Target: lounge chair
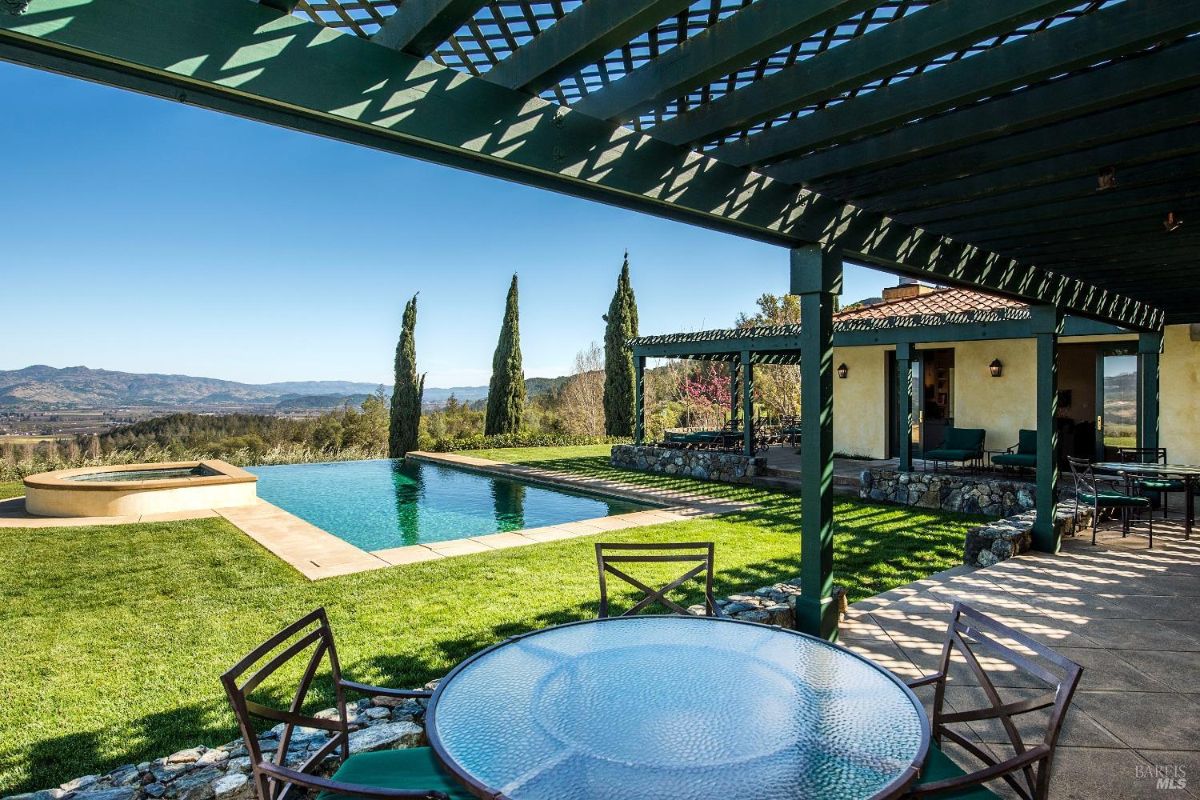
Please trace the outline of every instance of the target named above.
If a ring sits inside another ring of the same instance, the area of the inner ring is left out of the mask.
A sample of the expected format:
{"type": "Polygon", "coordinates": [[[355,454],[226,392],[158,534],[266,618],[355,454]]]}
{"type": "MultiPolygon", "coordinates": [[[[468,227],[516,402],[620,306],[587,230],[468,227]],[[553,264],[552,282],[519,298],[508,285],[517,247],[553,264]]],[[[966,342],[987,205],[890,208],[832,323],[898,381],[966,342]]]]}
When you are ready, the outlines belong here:
{"type": "Polygon", "coordinates": [[[994,455],[991,460],[994,465],[1020,469],[1036,469],[1037,463],[1037,430],[1021,429],[1019,433],[1019,440],[1017,444],[1008,448],[1005,453],[994,455]]]}
{"type": "Polygon", "coordinates": [[[936,470],[938,462],[953,463],[963,465],[969,462],[979,463],[982,459],[986,431],[982,429],[973,429],[949,427],[945,431],[945,439],[940,447],[926,451],[922,457],[926,464],[932,462],[936,470]]]}

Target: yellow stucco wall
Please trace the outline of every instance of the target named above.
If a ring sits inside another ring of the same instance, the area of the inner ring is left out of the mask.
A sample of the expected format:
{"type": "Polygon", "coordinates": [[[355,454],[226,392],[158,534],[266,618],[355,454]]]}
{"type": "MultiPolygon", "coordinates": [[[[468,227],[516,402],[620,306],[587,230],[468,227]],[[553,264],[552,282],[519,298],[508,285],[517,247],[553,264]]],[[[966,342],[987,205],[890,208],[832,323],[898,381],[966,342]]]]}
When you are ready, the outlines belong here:
{"type": "Polygon", "coordinates": [[[1002,449],[1017,443],[1020,428],[1035,428],[1036,344],[1031,338],[952,343],[955,351],[954,406],[954,423],[956,427],[985,429],[987,433],[985,444],[986,449],[1002,449]],[[1003,363],[1002,377],[992,379],[987,365],[997,358],[1003,363]]]}
{"type": "Polygon", "coordinates": [[[879,458],[886,457],[887,423],[887,363],[885,353],[889,349],[881,346],[834,348],[834,366],[844,363],[848,366],[847,379],[834,378],[834,448],[836,452],[879,458]]]}
{"type": "Polygon", "coordinates": [[[1191,341],[1188,325],[1173,325],[1166,328],[1164,334],[1164,349],[1160,362],[1160,445],[1167,448],[1168,457],[1172,462],[1200,464],[1200,342],[1191,341]]]}

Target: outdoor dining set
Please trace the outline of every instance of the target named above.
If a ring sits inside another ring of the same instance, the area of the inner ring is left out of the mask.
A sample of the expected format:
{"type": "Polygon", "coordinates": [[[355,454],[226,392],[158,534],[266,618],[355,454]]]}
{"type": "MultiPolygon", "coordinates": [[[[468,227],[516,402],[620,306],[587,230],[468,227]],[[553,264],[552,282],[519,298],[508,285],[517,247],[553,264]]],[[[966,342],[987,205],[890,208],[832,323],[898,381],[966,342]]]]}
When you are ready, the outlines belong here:
{"type": "Polygon", "coordinates": [[[221,677],[245,740],[259,797],[274,800],[312,791],[321,800],[339,798],[507,798],[511,800],[702,800],[767,800],[797,798],[996,797],[982,784],[1001,780],[1023,799],[1047,797],[1058,736],[1083,668],[1050,648],[962,603],[953,605],[940,657],[933,673],[907,683],[881,665],[835,644],[796,631],[728,618],[713,597],[714,545],[701,543],[595,545],[600,585],[598,617],[519,634],[471,656],[454,668],[432,692],[398,690],[357,683],[343,678],[326,610],[317,609],[270,637],[221,677]],[[348,692],[423,702],[428,746],[349,754],[348,692]],[[283,708],[252,698],[268,678],[294,662],[301,676],[294,698],[283,708]],[[980,747],[963,724],[997,720],[1009,732],[1012,753],[1004,758],[980,747]],[[1003,699],[992,676],[997,670],[1030,674],[1046,686],[1034,697],[1003,699]],[[316,676],[329,675],[337,705],[337,718],[309,716],[302,708],[316,676]],[[946,688],[966,668],[985,697],[978,709],[946,705],[946,688]],[[328,743],[299,763],[288,761],[288,741],[302,727],[327,731],[328,743]],[[668,595],[695,582],[702,584],[704,614],[691,613],[668,595]],[[275,752],[263,752],[256,737],[256,720],[278,723],[282,730],[275,752]],[[634,593],[611,594],[609,584],[615,578],[643,593],[620,615],[613,608],[634,593]],[[638,576],[645,568],[683,572],[667,583],[638,576]],[[933,687],[929,713],[912,689],[933,687]],[[640,615],[653,607],[669,613],[640,615]]]}

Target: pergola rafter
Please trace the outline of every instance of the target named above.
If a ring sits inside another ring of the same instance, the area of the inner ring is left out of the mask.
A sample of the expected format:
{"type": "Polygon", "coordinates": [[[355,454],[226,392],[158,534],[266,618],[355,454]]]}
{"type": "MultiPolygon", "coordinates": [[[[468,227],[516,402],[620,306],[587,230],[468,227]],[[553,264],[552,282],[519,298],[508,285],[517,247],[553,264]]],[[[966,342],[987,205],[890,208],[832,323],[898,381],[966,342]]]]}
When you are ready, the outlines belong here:
{"type": "Polygon", "coordinates": [[[178,0],[165,9],[150,0],[95,0],[66,9],[35,3],[24,17],[0,16],[0,55],[79,73],[78,63],[89,60],[89,76],[103,70],[103,80],[177,98],[181,91],[192,102],[319,133],[644,210],[788,246],[818,243],[862,261],[951,284],[977,286],[1030,301],[1060,303],[1073,313],[1154,328],[1163,320],[1157,309],[1060,274],[1046,272],[761,175],[552,104],[354,37],[330,37],[322,28],[239,0],[178,0]],[[115,26],[129,33],[116,42],[109,33],[115,26]]]}

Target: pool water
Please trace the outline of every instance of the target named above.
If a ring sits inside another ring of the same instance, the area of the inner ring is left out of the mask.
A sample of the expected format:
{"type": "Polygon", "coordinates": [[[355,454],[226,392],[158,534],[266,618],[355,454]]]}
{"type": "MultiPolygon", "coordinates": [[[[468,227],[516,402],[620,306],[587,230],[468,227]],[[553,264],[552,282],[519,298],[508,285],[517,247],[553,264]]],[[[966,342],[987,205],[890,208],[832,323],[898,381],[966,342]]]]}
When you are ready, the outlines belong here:
{"type": "Polygon", "coordinates": [[[64,480],[83,482],[126,482],[196,477],[211,474],[216,474],[201,467],[195,467],[151,469],[138,470],[92,472],[68,477],[64,480]]]}
{"type": "Polygon", "coordinates": [[[248,469],[258,477],[258,496],[358,547],[368,551],[538,527],[644,510],[647,505],[539,486],[428,463],[384,459],[378,460],[258,467],[248,469]]]}

